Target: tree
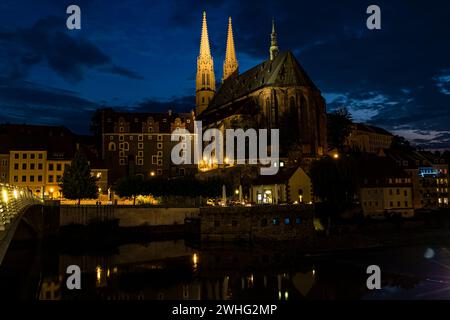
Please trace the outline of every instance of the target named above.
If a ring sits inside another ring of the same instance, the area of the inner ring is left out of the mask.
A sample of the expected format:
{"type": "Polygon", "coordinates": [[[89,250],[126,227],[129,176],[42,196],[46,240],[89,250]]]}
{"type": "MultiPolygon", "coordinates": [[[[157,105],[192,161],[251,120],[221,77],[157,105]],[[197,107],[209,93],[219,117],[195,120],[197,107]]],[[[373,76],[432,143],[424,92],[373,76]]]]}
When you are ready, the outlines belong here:
{"type": "Polygon", "coordinates": [[[130,176],[124,178],[119,181],[115,187],[115,190],[120,197],[125,197],[127,198],[132,197],[133,199],[133,205],[137,204],[136,203],[136,197],[139,195],[143,194],[144,190],[144,181],[142,177],[140,176],[130,176]]]}
{"type": "Polygon", "coordinates": [[[341,150],[350,134],[352,129],[352,118],[350,113],[346,108],[342,108],[330,114],[327,117],[328,143],[330,147],[335,148],[341,150]]]}
{"type": "Polygon", "coordinates": [[[87,158],[82,152],[78,150],[75,155],[71,163],[64,172],[60,187],[65,198],[74,200],[78,200],[78,206],[82,199],[93,199],[97,198],[98,194],[95,177],[91,176],[91,170],[87,158]]]}
{"type": "Polygon", "coordinates": [[[405,151],[414,151],[415,149],[415,148],[411,146],[410,142],[405,138],[401,136],[394,136],[392,140],[391,148],[396,150],[405,151]]]}
{"type": "Polygon", "coordinates": [[[313,162],[310,172],[314,191],[314,194],[335,211],[339,213],[345,210],[348,206],[352,204],[358,185],[358,178],[356,162],[350,157],[338,159],[333,159],[329,157],[324,158],[313,162]]]}

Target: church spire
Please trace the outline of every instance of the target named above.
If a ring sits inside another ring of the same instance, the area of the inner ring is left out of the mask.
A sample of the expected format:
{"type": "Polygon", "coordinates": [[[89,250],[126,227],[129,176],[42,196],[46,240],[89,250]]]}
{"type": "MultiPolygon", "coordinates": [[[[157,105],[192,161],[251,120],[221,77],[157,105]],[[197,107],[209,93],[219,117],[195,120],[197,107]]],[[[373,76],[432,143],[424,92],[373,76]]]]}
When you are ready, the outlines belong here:
{"type": "Polygon", "coordinates": [[[270,56],[270,60],[274,60],[274,58],[278,55],[279,51],[277,41],[277,34],[275,30],[275,22],[273,18],[272,23],[272,30],[271,37],[270,56]]]}
{"type": "Polygon", "coordinates": [[[215,93],[215,86],[214,63],[211,54],[209,41],[207,27],[206,12],[203,12],[202,31],[201,35],[200,48],[199,55],[197,59],[196,91],[196,111],[197,115],[204,111],[207,108],[215,93]]]}
{"type": "Polygon", "coordinates": [[[200,47],[200,52],[199,56],[202,57],[206,58],[211,57],[211,56],[208,33],[207,26],[206,13],[205,11],[203,12],[202,29],[200,47]]]}
{"type": "Polygon", "coordinates": [[[236,56],[234,42],[232,26],[232,20],[230,16],[229,18],[228,26],[227,41],[226,50],[226,54],[223,66],[223,75],[222,82],[224,81],[233,74],[233,73],[238,72],[238,64],[236,56]]]}

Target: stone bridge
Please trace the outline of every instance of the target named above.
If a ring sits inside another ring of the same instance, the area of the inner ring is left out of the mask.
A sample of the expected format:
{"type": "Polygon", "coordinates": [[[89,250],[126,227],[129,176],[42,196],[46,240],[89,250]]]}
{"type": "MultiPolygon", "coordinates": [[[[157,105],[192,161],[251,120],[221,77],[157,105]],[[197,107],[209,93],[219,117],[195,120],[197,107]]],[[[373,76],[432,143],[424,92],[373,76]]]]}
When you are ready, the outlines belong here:
{"type": "Polygon", "coordinates": [[[12,186],[5,184],[0,184],[0,266],[11,242],[16,236],[19,229],[24,231],[19,232],[23,239],[38,238],[42,236],[44,228],[44,223],[42,205],[42,201],[31,193],[29,190],[12,186]]]}

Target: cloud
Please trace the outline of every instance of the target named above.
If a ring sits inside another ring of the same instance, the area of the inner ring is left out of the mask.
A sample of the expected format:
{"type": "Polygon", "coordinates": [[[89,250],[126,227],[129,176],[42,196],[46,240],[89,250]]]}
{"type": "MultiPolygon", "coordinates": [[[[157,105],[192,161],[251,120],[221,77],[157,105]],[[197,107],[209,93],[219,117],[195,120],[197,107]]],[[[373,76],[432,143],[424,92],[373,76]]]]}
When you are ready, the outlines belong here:
{"type": "Polygon", "coordinates": [[[84,79],[86,71],[93,68],[100,71],[118,75],[132,79],[144,79],[139,74],[116,65],[112,62],[111,58],[94,44],[88,40],[80,36],[71,36],[65,28],[65,20],[54,17],[49,17],[38,21],[30,29],[20,29],[13,31],[6,31],[0,32],[0,72],[12,79],[25,79],[33,66],[46,62],[49,67],[67,81],[74,83],[78,82],[84,79]]]}
{"type": "Polygon", "coordinates": [[[147,99],[143,101],[139,102],[135,105],[127,108],[129,110],[135,112],[166,112],[169,110],[180,113],[189,112],[195,107],[195,96],[186,96],[182,97],[175,97],[168,101],[163,101],[152,99],[147,99]]]}
{"type": "Polygon", "coordinates": [[[12,80],[0,76],[0,122],[43,124],[53,125],[58,124],[64,124],[73,130],[87,134],[90,116],[95,109],[100,106],[96,103],[80,97],[74,92],[42,86],[31,82],[20,80],[12,80]]]}

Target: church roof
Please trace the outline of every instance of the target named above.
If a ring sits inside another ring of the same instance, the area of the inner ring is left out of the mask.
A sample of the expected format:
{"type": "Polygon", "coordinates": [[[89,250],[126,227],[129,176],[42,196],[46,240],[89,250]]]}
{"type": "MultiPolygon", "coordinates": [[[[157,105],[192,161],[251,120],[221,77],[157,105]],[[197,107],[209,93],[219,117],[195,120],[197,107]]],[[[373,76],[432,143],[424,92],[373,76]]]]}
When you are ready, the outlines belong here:
{"type": "Polygon", "coordinates": [[[220,88],[208,107],[199,117],[200,119],[211,116],[220,108],[225,105],[243,97],[248,94],[261,88],[268,86],[306,86],[318,90],[303,68],[291,52],[287,51],[276,56],[274,60],[269,60],[265,61],[242,74],[232,76],[225,81],[220,88]]]}

